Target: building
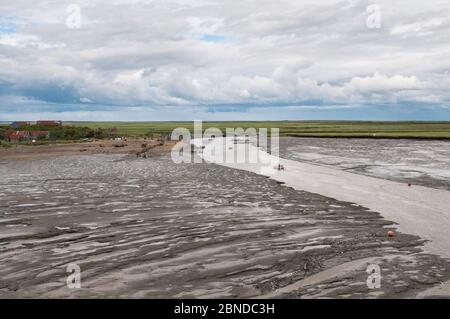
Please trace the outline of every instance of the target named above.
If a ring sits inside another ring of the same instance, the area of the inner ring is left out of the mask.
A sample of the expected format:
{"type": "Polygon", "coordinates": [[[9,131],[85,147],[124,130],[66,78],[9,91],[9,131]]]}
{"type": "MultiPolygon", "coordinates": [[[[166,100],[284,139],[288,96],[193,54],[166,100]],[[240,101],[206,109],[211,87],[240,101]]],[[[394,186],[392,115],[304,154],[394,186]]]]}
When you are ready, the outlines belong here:
{"type": "Polygon", "coordinates": [[[36,125],[41,126],[62,126],[62,121],[45,120],[40,120],[36,122],[36,125]]]}
{"type": "Polygon", "coordinates": [[[31,138],[31,135],[29,131],[21,131],[7,130],[4,134],[6,139],[11,142],[15,142],[25,140],[27,140],[31,138]]]}
{"type": "Polygon", "coordinates": [[[49,138],[50,136],[50,132],[48,131],[24,131],[10,130],[6,130],[4,134],[6,140],[10,141],[11,142],[17,142],[26,140],[37,139],[49,138]]]}
{"type": "Polygon", "coordinates": [[[50,132],[48,131],[30,131],[30,137],[33,139],[39,139],[46,138],[50,138],[50,132]]]}
{"type": "Polygon", "coordinates": [[[12,126],[10,127],[16,129],[22,127],[30,126],[31,124],[30,122],[20,121],[15,121],[17,122],[13,122],[10,126],[12,126]]]}

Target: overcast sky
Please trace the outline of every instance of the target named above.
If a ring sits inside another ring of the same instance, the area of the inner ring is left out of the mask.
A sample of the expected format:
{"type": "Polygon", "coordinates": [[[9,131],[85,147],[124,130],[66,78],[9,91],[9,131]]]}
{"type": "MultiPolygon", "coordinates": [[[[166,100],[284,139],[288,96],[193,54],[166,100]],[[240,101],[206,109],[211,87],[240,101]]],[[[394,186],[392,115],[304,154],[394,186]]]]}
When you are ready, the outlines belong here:
{"type": "Polygon", "coordinates": [[[358,0],[333,1],[199,0],[102,0],[46,0],[0,0],[0,121],[48,119],[77,120],[147,120],[328,119],[381,119],[450,120],[450,4],[448,0],[419,0],[374,1],[358,0]],[[76,10],[70,4],[79,5],[81,22],[78,29],[76,10]],[[377,7],[380,14],[380,26],[377,19],[377,7]]]}

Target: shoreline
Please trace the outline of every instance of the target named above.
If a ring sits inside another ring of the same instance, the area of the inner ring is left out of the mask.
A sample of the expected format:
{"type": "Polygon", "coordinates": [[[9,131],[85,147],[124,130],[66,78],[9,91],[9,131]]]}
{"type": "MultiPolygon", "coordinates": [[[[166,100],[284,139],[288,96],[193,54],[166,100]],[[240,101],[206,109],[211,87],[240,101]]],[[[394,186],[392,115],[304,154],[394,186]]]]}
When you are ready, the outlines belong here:
{"type": "Polygon", "coordinates": [[[163,153],[169,152],[175,143],[171,141],[162,141],[158,139],[127,139],[126,141],[104,140],[96,140],[88,142],[78,141],[67,143],[36,145],[16,145],[6,148],[0,146],[0,161],[7,160],[33,160],[44,159],[62,156],[82,155],[109,154],[121,154],[136,155],[145,152],[150,154],[163,153]]]}
{"type": "MultiPolygon", "coordinates": [[[[178,141],[165,141],[163,145],[157,145],[161,141],[158,139],[135,138],[128,138],[126,142],[120,142],[113,140],[74,141],[70,140],[62,142],[58,141],[54,143],[32,145],[28,144],[13,144],[6,146],[0,146],[0,160],[28,160],[49,158],[60,156],[83,155],[108,154],[135,154],[142,151],[142,144],[145,143],[152,147],[149,153],[165,153],[170,152],[172,148],[178,141]],[[125,144],[117,146],[119,144],[125,144]]],[[[370,140],[404,140],[427,141],[437,141],[450,142],[450,137],[430,137],[426,136],[422,137],[398,136],[370,136],[360,135],[356,136],[335,135],[331,136],[323,135],[309,135],[281,134],[280,137],[302,139],[344,139],[349,140],[353,139],[370,140]]]]}

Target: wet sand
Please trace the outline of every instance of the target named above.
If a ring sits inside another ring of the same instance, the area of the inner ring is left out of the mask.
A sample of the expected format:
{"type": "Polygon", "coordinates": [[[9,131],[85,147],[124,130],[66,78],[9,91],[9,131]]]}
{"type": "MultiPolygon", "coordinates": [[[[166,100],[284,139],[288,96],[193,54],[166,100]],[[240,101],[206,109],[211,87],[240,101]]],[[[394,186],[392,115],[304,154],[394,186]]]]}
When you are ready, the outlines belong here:
{"type": "Polygon", "coordinates": [[[440,283],[450,280],[449,260],[422,252],[423,238],[401,232],[392,238],[386,237],[386,230],[395,226],[377,213],[358,205],[287,187],[257,174],[212,164],[174,164],[168,155],[155,155],[145,159],[122,155],[78,155],[25,161],[2,160],[0,166],[2,181],[0,189],[0,296],[8,298],[27,297],[51,297],[212,298],[261,297],[313,298],[320,297],[344,298],[417,297],[421,291],[428,297],[441,296],[440,283]],[[82,289],[68,289],[66,285],[66,268],[69,263],[78,263],[82,270],[82,289]],[[380,265],[383,277],[380,289],[368,289],[366,267],[370,262],[380,265]]]}

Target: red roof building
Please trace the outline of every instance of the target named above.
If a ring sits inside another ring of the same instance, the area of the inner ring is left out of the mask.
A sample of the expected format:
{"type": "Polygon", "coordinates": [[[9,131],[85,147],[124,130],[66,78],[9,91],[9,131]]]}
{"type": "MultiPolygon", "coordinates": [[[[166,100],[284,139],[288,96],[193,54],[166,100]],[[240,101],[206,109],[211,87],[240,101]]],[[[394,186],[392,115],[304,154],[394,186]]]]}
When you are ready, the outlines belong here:
{"type": "Polygon", "coordinates": [[[20,141],[34,139],[45,138],[49,138],[50,136],[50,132],[48,131],[24,131],[6,130],[4,134],[6,139],[10,141],[20,141]]]}
{"type": "Polygon", "coordinates": [[[45,120],[38,120],[36,124],[40,126],[61,126],[62,124],[62,122],[61,121],[45,120]]]}
{"type": "Polygon", "coordinates": [[[30,131],[30,137],[34,139],[41,138],[49,138],[50,136],[50,132],[48,131],[30,131]]]}
{"type": "Polygon", "coordinates": [[[19,141],[29,139],[31,138],[31,135],[29,131],[15,131],[9,130],[4,133],[6,139],[7,139],[10,141],[19,141]]]}

